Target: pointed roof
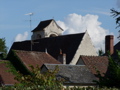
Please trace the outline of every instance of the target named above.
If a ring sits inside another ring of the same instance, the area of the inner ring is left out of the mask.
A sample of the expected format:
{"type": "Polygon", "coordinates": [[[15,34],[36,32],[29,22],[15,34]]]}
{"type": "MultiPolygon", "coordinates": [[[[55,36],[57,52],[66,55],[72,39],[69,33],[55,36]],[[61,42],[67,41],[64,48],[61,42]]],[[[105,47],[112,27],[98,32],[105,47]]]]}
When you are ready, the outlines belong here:
{"type": "MultiPolygon", "coordinates": [[[[45,52],[45,49],[47,49],[47,52],[56,59],[58,59],[58,55],[60,54],[60,50],[67,55],[66,58],[66,63],[69,64],[73,58],[78,48],[81,43],[82,40],[85,33],[77,33],[79,34],[75,34],[65,35],[56,37],[46,38],[33,41],[36,42],[40,42],[38,43],[34,43],[34,45],[32,45],[32,50],[34,51],[45,52]]],[[[11,49],[20,50],[30,51],[31,49],[31,41],[25,41],[21,42],[14,42],[11,48],[11,49]]]]}
{"type": "Polygon", "coordinates": [[[90,69],[93,74],[96,74],[96,69],[100,71],[100,72],[104,77],[105,72],[106,74],[108,70],[108,65],[109,61],[107,56],[87,56],[81,55],[80,57],[83,61],[86,66],[90,69]],[[103,75],[103,73],[104,73],[104,74],[103,75]]]}
{"type": "Polygon", "coordinates": [[[37,31],[42,30],[46,27],[53,21],[54,21],[59,28],[61,28],[62,31],[63,29],[62,28],[58,26],[54,19],[49,19],[51,20],[45,20],[40,22],[37,27],[33,30],[30,32],[34,32],[37,31]]]}

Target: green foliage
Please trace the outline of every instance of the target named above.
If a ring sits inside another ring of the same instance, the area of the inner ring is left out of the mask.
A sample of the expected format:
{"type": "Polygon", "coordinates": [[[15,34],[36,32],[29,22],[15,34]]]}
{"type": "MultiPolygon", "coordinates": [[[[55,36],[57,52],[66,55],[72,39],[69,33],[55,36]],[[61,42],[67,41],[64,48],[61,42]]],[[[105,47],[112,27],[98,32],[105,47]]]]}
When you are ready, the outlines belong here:
{"type": "Polygon", "coordinates": [[[33,66],[29,66],[31,67],[31,73],[33,74],[28,75],[24,75],[18,72],[18,74],[15,78],[15,80],[18,80],[16,81],[21,82],[15,85],[17,87],[25,87],[23,88],[27,87],[25,88],[29,87],[31,89],[35,89],[35,90],[39,89],[44,90],[61,90],[62,88],[62,82],[63,84],[64,80],[58,80],[56,79],[56,75],[58,71],[58,67],[56,67],[54,71],[48,70],[47,72],[41,73],[40,72],[40,68],[38,66],[34,68],[33,66]]]}
{"type": "Polygon", "coordinates": [[[120,12],[114,9],[111,9],[112,16],[116,19],[116,24],[118,24],[118,26],[116,28],[120,27],[120,21],[119,23],[120,19],[120,12]]]}
{"type": "Polygon", "coordinates": [[[120,51],[117,51],[118,55],[118,57],[115,61],[109,54],[109,62],[107,74],[103,77],[100,73],[101,72],[97,71],[97,75],[99,79],[100,80],[95,82],[101,87],[105,87],[103,86],[109,87],[113,87],[120,88],[120,51]]]}
{"type": "Polygon", "coordinates": [[[17,52],[15,50],[11,50],[8,55],[7,57],[8,61],[9,59],[10,61],[17,71],[21,72],[20,73],[28,75],[31,74],[31,73],[23,63],[19,57],[17,56],[15,52],[17,52]]]}
{"type": "Polygon", "coordinates": [[[104,53],[102,49],[100,49],[99,51],[98,49],[98,54],[99,56],[103,56],[104,53]]]}
{"type": "MultiPolygon", "coordinates": [[[[120,90],[116,88],[109,88],[105,87],[103,88],[89,87],[72,87],[74,88],[67,87],[69,88],[64,88],[60,90],[120,90]]],[[[0,90],[55,90],[53,89],[45,89],[41,87],[39,89],[26,87],[16,87],[12,86],[8,86],[6,87],[1,87],[0,90]]],[[[58,90],[60,89],[55,89],[58,90]]]]}
{"type": "Polygon", "coordinates": [[[5,38],[0,38],[0,52],[4,53],[2,54],[0,54],[0,59],[2,59],[6,58],[7,53],[7,49],[5,41],[6,41],[5,38]]]}
{"type": "Polygon", "coordinates": [[[14,74],[12,75],[17,75],[17,72],[15,68],[10,61],[4,61],[4,60],[0,62],[1,63],[5,63],[7,68],[8,68],[7,72],[14,74]]]}
{"type": "MultiPolygon", "coordinates": [[[[114,9],[111,9],[111,13],[114,18],[115,18],[117,26],[116,27],[116,28],[120,27],[120,12],[114,9]]],[[[117,32],[119,32],[119,36],[116,38],[120,39],[120,30],[117,32]]]]}

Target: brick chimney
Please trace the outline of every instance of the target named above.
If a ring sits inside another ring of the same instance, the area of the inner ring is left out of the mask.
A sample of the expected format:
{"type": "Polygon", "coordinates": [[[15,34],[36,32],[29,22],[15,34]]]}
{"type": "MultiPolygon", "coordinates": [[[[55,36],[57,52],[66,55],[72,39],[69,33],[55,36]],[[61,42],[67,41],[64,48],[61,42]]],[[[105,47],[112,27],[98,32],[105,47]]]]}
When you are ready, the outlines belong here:
{"type": "Polygon", "coordinates": [[[62,64],[66,64],[66,54],[61,52],[63,51],[61,50],[60,49],[60,53],[58,57],[58,62],[59,60],[62,64]]]}
{"type": "Polygon", "coordinates": [[[114,36],[112,35],[107,35],[105,38],[105,52],[107,55],[107,51],[108,53],[109,51],[111,56],[114,52],[114,36]]]}

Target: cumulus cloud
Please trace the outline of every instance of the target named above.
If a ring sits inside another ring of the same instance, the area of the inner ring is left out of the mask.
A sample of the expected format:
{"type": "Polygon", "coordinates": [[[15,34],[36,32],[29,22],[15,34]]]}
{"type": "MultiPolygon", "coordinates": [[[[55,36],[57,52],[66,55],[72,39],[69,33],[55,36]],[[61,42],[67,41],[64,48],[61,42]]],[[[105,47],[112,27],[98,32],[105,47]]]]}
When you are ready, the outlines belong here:
{"type": "Polygon", "coordinates": [[[95,15],[88,14],[84,16],[76,14],[77,13],[72,13],[74,14],[70,14],[63,20],[65,21],[57,21],[58,25],[60,25],[64,30],[63,34],[65,35],[66,34],[71,34],[85,32],[87,30],[92,40],[94,47],[95,45],[96,50],[103,49],[104,51],[104,43],[105,35],[110,34],[109,31],[101,27],[101,25],[102,23],[98,21],[99,16],[95,15]]]}
{"type": "Polygon", "coordinates": [[[117,0],[117,7],[120,8],[120,0],[117,0]]]}
{"type": "Polygon", "coordinates": [[[23,34],[19,34],[16,36],[14,41],[22,41],[26,40],[28,36],[28,32],[24,32],[23,34]]]}

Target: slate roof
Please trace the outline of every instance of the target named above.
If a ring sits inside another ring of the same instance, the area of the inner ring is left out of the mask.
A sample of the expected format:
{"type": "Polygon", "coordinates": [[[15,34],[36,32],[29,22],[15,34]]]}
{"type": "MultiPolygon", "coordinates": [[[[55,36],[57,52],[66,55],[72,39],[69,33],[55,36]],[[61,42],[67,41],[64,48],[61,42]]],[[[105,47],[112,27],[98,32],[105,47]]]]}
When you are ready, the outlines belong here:
{"type": "Polygon", "coordinates": [[[80,57],[84,62],[86,66],[91,70],[92,73],[94,74],[96,74],[96,69],[99,70],[104,77],[104,74],[103,73],[107,73],[108,70],[108,63],[109,63],[108,57],[107,56],[80,56],[80,57]],[[95,69],[95,68],[97,68],[95,69]]]}
{"type": "MultiPolygon", "coordinates": [[[[56,23],[54,19],[50,19],[50,20],[41,21],[35,29],[30,32],[34,32],[39,30],[42,30],[46,27],[53,21],[56,23]]],[[[59,28],[61,28],[62,31],[63,29],[56,24],[59,28]]]]}
{"type": "Polygon", "coordinates": [[[72,83],[84,85],[87,84],[96,84],[92,81],[94,80],[98,80],[97,79],[86,66],[82,65],[68,65],[58,64],[60,65],[54,64],[44,64],[44,65],[47,69],[48,70],[54,70],[56,66],[57,65],[59,69],[58,74],[57,72],[57,77],[61,77],[67,80],[68,81],[64,83],[72,83]]]}
{"type": "Polygon", "coordinates": [[[44,52],[41,52],[29,51],[15,50],[15,53],[17,56],[29,70],[30,70],[30,69],[29,65],[33,65],[35,68],[37,64],[38,65],[39,65],[40,68],[44,63],[55,64],[62,64],[54,58],[48,54],[44,52]]]}
{"type": "MultiPolygon", "coordinates": [[[[67,55],[66,58],[66,63],[69,64],[73,58],[74,54],[75,56],[76,51],[82,40],[85,33],[77,33],[79,34],[74,34],[59,36],[57,37],[45,38],[33,41],[38,43],[34,43],[34,45],[32,45],[32,50],[35,51],[45,52],[45,49],[47,49],[47,52],[56,59],[58,59],[58,56],[60,52],[60,50],[67,55]]],[[[12,49],[16,50],[20,50],[31,51],[31,40],[27,40],[29,41],[18,42],[14,42],[11,48],[12,49]]]]}
{"type": "Polygon", "coordinates": [[[117,57],[118,59],[118,55],[116,51],[119,50],[120,52],[120,42],[119,42],[112,48],[114,48],[114,52],[112,56],[116,59],[117,57]]]}
{"type": "Polygon", "coordinates": [[[120,42],[118,42],[114,47],[114,51],[119,50],[120,50],[120,42]]]}
{"type": "Polygon", "coordinates": [[[8,68],[6,67],[6,63],[2,63],[5,62],[9,62],[6,60],[0,60],[0,84],[7,85],[11,85],[16,84],[14,83],[18,81],[14,80],[14,75],[11,73],[6,71],[10,68],[8,68]]]}

